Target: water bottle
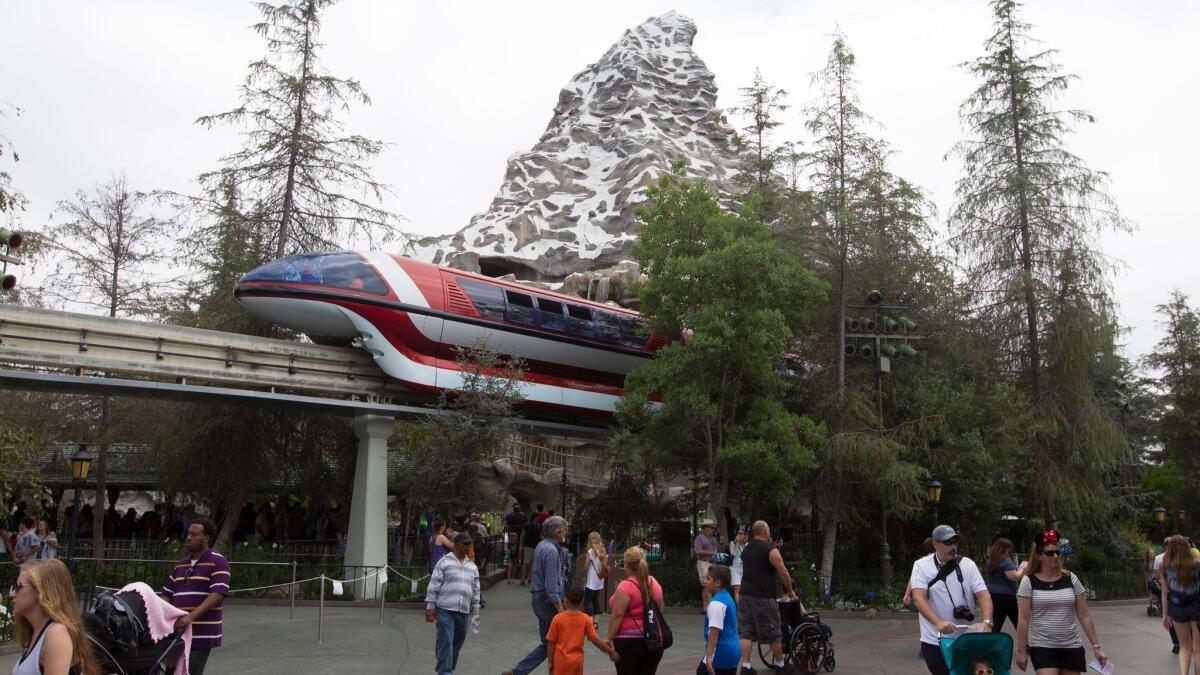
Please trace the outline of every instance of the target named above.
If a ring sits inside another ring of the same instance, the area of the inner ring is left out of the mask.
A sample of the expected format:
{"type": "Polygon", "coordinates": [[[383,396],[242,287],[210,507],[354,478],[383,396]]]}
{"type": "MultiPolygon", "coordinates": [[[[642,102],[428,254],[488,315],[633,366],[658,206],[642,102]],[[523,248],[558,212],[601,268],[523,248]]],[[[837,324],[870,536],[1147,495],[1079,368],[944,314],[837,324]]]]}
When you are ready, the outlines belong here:
{"type": "Polygon", "coordinates": [[[470,627],[472,634],[478,634],[480,631],[480,616],[477,614],[471,617],[470,622],[470,627]]]}

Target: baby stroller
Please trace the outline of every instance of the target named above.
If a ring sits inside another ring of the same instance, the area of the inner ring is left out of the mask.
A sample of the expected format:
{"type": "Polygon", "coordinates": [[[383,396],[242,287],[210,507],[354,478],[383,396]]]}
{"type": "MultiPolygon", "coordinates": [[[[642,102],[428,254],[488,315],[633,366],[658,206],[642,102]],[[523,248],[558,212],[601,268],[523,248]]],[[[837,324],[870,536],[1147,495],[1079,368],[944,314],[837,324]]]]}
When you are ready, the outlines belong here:
{"type": "Polygon", "coordinates": [[[983,657],[989,661],[996,675],[1011,675],[1010,667],[1012,660],[1013,641],[1011,635],[1001,632],[969,632],[954,638],[940,638],[940,647],[951,675],[974,675],[971,667],[972,661],[983,657]]]}
{"type": "Polygon", "coordinates": [[[1150,594],[1150,600],[1146,610],[1147,616],[1156,617],[1162,615],[1162,600],[1161,596],[1162,590],[1160,581],[1156,578],[1153,578],[1147,582],[1147,587],[1150,594]]]}
{"type": "MultiPolygon", "coordinates": [[[[785,663],[794,666],[798,673],[813,674],[823,670],[831,673],[836,667],[835,654],[831,639],[832,631],[830,627],[821,622],[819,612],[802,613],[800,603],[779,599],[778,603],[781,616],[781,625],[783,636],[783,650],[785,663]]],[[[770,669],[773,664],[773,660],[770,644],[758,643],[760,660],[770,669]]]]}
{"type": "Polygon", "coordinates": [[[178,632],[155,642],[151,639],[146,609],[141,595],[134,591],[112,593],[106,591],[98,596],[92,606],[83,616],[84,628],[103,673],[122,675],[164,675],[173,671],[184,650],[184,641],[178,632]]]}

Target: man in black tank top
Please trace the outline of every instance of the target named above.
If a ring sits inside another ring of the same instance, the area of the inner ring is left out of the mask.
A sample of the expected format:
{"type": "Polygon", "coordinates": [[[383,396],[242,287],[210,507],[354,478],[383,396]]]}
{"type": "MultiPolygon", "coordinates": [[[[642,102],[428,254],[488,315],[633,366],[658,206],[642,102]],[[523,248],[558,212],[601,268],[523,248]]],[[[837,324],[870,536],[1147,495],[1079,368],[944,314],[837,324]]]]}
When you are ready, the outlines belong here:
{"type": "MultiPolygon", "coordinates": [[[[737,615],[739,636],[741,641],[743,674],[751,669],[751,647],[753,642],[771,644],[775,671],[783,672],[785,666],[782,648],[781,615],[776,598],[776,581],[781,581],[784,593],[791,602],[800,602],[779,550],[772,545],[768,523],[760,520],[753,523],[751,530],[752,539],[742,552],[743,574],[737,615]]],[[[801,603],[801,612],[806,611],[801,603]]]]}

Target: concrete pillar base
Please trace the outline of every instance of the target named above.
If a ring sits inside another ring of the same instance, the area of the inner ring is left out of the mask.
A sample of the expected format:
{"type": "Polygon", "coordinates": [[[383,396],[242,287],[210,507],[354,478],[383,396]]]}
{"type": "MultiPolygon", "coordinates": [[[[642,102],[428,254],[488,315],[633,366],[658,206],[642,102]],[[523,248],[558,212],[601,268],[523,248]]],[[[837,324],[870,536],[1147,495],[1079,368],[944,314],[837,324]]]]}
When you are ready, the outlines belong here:
{"type": "MultiPolygon", "coordinates": [[[[354,416],[353,427],[358,443],[347,544],[344,560],[346,578],[354,578],[366,575],[387,564],[387,442],[394,430],[394,418],[383,415],[362,413],[354,416]]],[[[376,576],[351,584],[347,590],[353,592],[357,599],[378,599],[383,590],[376,576]]]]}

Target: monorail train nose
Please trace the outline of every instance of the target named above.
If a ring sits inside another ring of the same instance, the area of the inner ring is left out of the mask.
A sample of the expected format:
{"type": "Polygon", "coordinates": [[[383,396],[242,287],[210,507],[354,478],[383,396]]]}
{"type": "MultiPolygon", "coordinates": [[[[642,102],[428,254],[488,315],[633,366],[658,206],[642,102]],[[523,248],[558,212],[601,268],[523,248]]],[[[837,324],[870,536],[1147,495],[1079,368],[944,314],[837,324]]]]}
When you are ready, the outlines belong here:
{"type": "Polygon", "coordinates": [[[250,312],[273,323],[302,332],[318,343],[344,342],[358,336],[358,331],[339,303],[339,298],[362,294],[388,296],[388,289],[383,280],[359,254],[352,252],[325,252],[293,256],[268,263],[253,270],[242,277],[235,288],[235,299],[250,312]]]}

